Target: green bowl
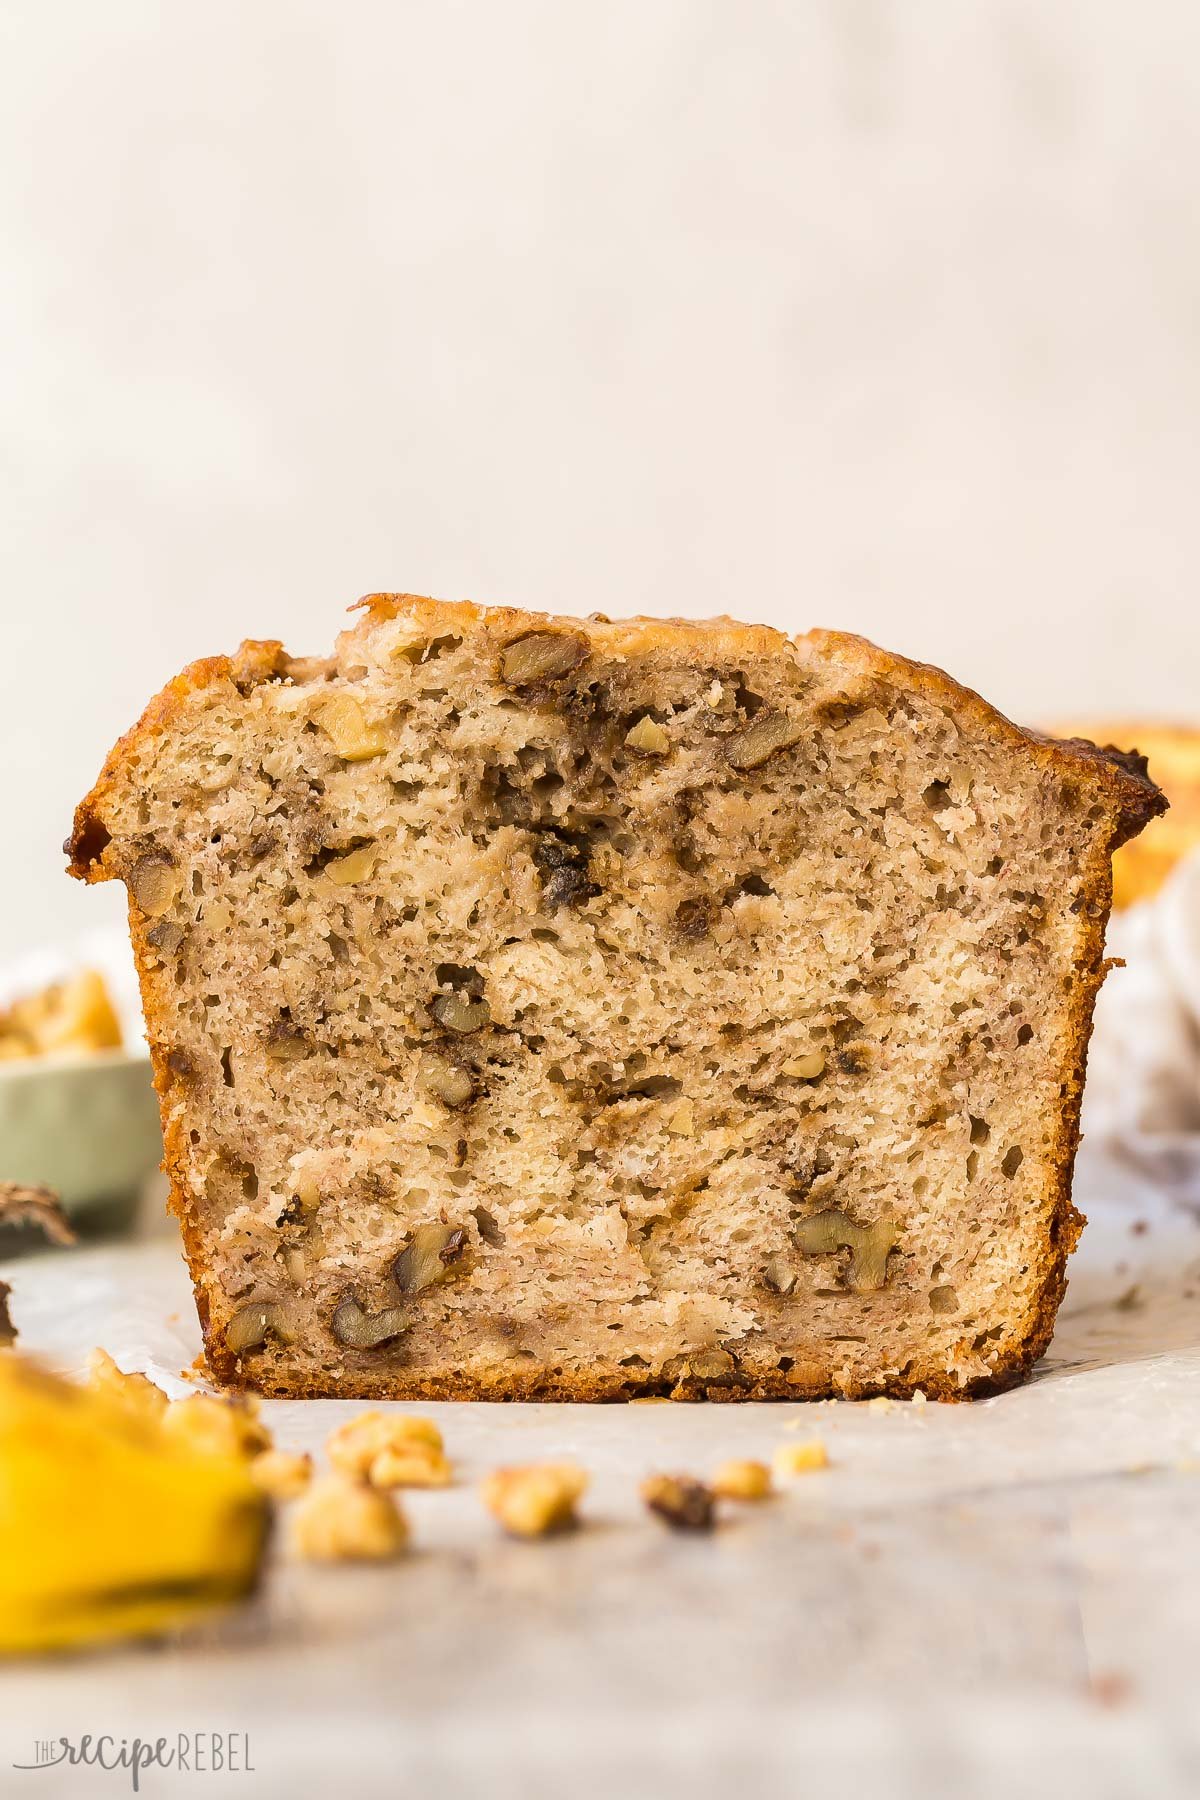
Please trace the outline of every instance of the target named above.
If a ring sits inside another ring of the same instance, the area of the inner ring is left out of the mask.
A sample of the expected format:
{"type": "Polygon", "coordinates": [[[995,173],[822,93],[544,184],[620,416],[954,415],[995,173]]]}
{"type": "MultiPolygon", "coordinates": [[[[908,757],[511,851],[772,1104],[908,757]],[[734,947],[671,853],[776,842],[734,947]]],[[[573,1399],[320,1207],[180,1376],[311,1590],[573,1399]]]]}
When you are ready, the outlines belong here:
{"type": "Polygon", "coordinates": [[[78,1219],[95,1214],[111,1217],[134,1204],[146,1179],[157,1167],[163,1154],[158,1108],[148,1056],[120,1049],[0,1063],[0,1179],[47,1185],[59,1194],[67,1213],[78,1219]]]}

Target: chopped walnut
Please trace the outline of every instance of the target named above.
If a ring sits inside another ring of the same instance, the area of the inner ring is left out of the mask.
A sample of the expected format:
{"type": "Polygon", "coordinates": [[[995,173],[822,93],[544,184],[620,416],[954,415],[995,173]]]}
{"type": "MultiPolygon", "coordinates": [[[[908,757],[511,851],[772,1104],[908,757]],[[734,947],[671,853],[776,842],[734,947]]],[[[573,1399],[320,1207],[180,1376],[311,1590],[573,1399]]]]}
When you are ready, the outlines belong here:
{"type": "Polygon", "coordinates": [[[359,701],[353,695],[337,694],[324,699],[314,712],[315,720],[328,737],[336,754],[345,761],[361,761],[383,754],[387,748],[387,739],[381,727],[367,718],[359,701]]]}
{"type": "Polygon", "coordinates": [[[352,886],[370,878],[376,868],[377,850],[375,845],[367,843],[329,861],[325,870],[327,878],[337,886],[352,886]]]}
{"type": "Polygon", "coordinates": [[[165,958],[173,957],[183,945],[186,935],[185,929],[174,921],[163,919],[148,928],[146,934],[147,942],[165,958]]]}
{"type": "Polygon", "coordinates": [[[346,1347],[361,1350],[375,1349],[392,1341],[410,1328],[411,1319],[403,1307],[391,1307],[372,1312],[364,1308],[354,1294],[347,1294],[339,1303],[332,1316],[330,1329],[336,1340],[346,1347]]]}
{"type": "Polygon", "coordinates": [[[257,1404],[248,1398],[226,1399],[198,1393],[169,1403],[162,1419],[164,1433],[183,1447],[197,1452],[251,1457],[272,1447],[271,1434],[259,1418],[257,1404]]]}
{"type": "Polygon", "coordinates": [[[417,1077],[422,1089],[447,1108],[454,1109],[467,1105],[474,1097],[475,1092],[473,1080],[468,1072],[435,1056],[429,1056],[423,1060],[417,1077]]]}
{"type": "Polygon", "coordinates": [[[752,1502],[765,1497],[771,1492],[771,1475],[767,1465],[760,1461],[751,1459],[733,1459],[720,1463],[711,1481],[712,1492],[719,1497],[752,1502]]]}
{"type": "Polygon", "coordinates": [[[487,1000],[481,997],[473,998],[463,993],[455,991],[437,994],[430,1002],[429,1010],[436,1021],[446,1029],[465,1035],[470,1035],[490,1023],[491,1014],[487,1000]]]}
{"type": "Polygon", "coordinates": [[[392,1278],[402,1293],[414,1294],[441,1283],[463,1271],[463,1259],[467,1244],[466,1229],[441,1223],[416,1226],[408,1243],[395,1259],[392,1266],[392,1278]]]}
{"type": "Polygon", "coordinates": [[[640,1493],[646,1505],[674,1529],[699,1532],[711,1530],[715,1523],[715,1494],[709,1487],[689,1475],[651,1475],[641,1484],[640,1493]]]}
{"type": "Polygon", "coordinates": [[[689,1382],[719,1386],[727,1385],[736,1377],[738,1368],[737,1359],[729,1352],[718,1347],[699,1349],[669,1359],[662,1366],[662,1375],[678,1384],[689,1382]]]}
{"type": "Polygon", "coordinates": [[[855,1292],[869,1292],[885,1287],[887,1280],[888,1260],[900,1234],[895,1219],[886,1214],[870,1225],[859,1225],[840,1209],[827,1209],[799,1222],[793,1235],[797,1246],[804,1254],[831,1254],[842,1248],[850,1251],[848,1286],[855,1292]]]}
{"type": "Polygon", "coordinates": [[[666,1131],[673,1135],[691,1137],[694,1133],[694,1107],[691,1099],[685,1097],[678,1102],[667,1117],[666,1124],[666,1131]]]}
{"type": "Polygon", "coordinates": [[[155,849],[142,854],[129,869],[127,877],[128,888],[143,915],[156,919],[162,917],[170,908],[180,893],[182,877],[172,853],[165,849],[155,849]]]}
{"type": "Polygon", "coordinates": [[[367,1471],[367,1479],[372,1486],[383,1488],[427,1488],[448,1486],[452,1479],[452,1467],[444,1452],[415,1439],[406,1444],[384,1447],[372,1460],[367,1471]]]}
{"type": "Polygon", "coordinates": [[[268,1338],[274,1338],[284,1345],[292,1342],[295,1334],[292,1320],[286,1308],[277,1302],[267,1301],[241,1307],[233,1315],[225,1331],[225,1346],[237,1357],[266,1345],[268,1338]]]}
{"type": "Polygon", "coordinates": [[[627,733],[624,740],[625,745],[641,756],[664,756],[670,751],[670,739],[664,728],[648,713],[643,715],[627,733]]]}
{"type": "Polygon", "coordinates": [[[313,1465],[311,1455],[274,1449],[265,1451],[252,1458],[249,1467],[250,1476],[264,1492],[277,1501],[286,1501],[296,1498],[307,1489],[311,1481],[313,1465]]]}
{"type": "Polygon", "coordinates": [[[824,1443],[817,1438],[803,1442],[782,1444],[774,1452],[773,1467],[776,1478],[787,1480],[799,1475],[827,1468],[830,1462],[824,1443]]]}
{"type": "Polygon", "coordinates": [[[333,1473],[315,1481],[294,1512],[291,1524],[292,1548],[297,1555],[308,1560],[329,1562],[348,1561],[389,1561],[401,1554],[408,1540],[408,1529],[405,1517],[391,1496],[343,1473],[333,1473]]]}
{"type": "Polygon", "coordinates": [[[726,747],[726,756],[731,765],[739,771],[756,768],[779,750],[790,747],[799,741],[804,731],[804,726],[784,713],[765,709],[758,713],[740,733],[728,740],[726,747]]]}
{"type": "Polygon", "coordinates": [[[364,1478],[378,1456],[386,1450],[406,1454],[415,1447],[439,1454],[443,1449],[442,1434],[430,1418],[399,1413],[385,1413],[379,1410],[369,1410],[359,1414],[336,1429],[326,1441],[326,1452],[335,1469],[364,1478]]]}
{"type": "Polygon", "coordinates": [[[576,1523],[576,1504],[588,1485],[586,1473],[573,1462],[535,1464],[497,1469],[488,1476],[482,1487],[483,1502],[511,1535],[530,1538],[569,1528],[576,1523]]]}
{"type": "Polygon", "coordinates": [[[797,1276],[784,1255],[777,1253],[769,1258],[763,1270],[763,1283],[771,1291],[783,1297],[790,1296],[795,1290],[797,1283],[797,1276]]]}
{"type": "Polygon", "coordinates": [[[560,678],[571,672],[588,657],[589,651],[588,641],[579,634],[559,631],[533,631],[515,639],[504,648],[501,659],[500,672],[502,681],[511,686],[525,686],[560,678]]]}

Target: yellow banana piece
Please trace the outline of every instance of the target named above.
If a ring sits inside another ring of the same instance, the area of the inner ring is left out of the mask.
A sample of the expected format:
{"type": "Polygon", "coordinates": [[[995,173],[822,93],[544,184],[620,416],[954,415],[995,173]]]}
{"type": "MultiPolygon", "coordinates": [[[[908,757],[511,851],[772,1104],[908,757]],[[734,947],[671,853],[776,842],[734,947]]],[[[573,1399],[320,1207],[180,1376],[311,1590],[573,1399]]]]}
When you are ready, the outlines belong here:
{"type": "Polygon", "coordinates": [[[269,1506],[239,1455],[201,1451],[171,1440],[150,1409],[135,1409],[102,1389],[75,1387],[11,1351],[0,1352],[0,1652],[23,1653],[170,1631],[213,1608],[247,1595],[256,1583],[269,1526],[269,1506]]]}

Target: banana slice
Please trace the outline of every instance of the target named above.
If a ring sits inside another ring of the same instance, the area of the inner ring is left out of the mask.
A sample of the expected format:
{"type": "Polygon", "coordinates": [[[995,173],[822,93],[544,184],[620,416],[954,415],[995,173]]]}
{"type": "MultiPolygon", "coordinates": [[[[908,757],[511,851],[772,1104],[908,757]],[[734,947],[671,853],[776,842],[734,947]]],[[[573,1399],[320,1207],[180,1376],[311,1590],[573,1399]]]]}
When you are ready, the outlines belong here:
{"type": "Polygon", "coordinates": [[[0,1353],[0,1544],[0,1652],[29,1653],[124,1637],[162,1634],[250,1593],[256,1584],[269,1527],[269,1507],[240,1456],[199,1451],[170,1439],[152,1413],[140,1414],[99,1389],[75,1387],[12,1352],[0,1353]]]}

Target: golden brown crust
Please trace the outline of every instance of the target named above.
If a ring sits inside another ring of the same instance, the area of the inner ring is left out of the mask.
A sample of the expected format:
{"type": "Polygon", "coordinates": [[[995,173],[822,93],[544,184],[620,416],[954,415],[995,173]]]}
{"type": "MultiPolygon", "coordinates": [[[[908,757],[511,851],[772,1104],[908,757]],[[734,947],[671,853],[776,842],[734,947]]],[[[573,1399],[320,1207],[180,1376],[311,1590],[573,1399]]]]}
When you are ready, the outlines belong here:
{"type": "Polygon", "coordinates": [[[1144,759],[1077,738],[1060,739],[1014,724],[974,690],[962,685],[936,666],[910,660],[884,650],[860,636],[815,629],[796,641],[842,661],[857,661],[864,672],[886,680],[899,680],[953,713],[979,735],[990,737],[1028,754],[1036,763],[1065,777],[1087,778],[1098,784],[1119,815],[1117,844],[1143,829],[1148,821],[1167,809],[1167,799],[1148,775],[1144,759]]]}
{"type": "Polygon", "coordinates": [[[1170,801],[1170,817],[1153,821],[1144,835],[1118,851],[1113,868],[1114,905],[1118,910],[1157,894],[1177,864],[1200,846],[1200,727],[1142,720],[1074,721],[1065,732],[1108,747],[1102,754],[1135,759],[1137,765],[1150,770],[1170,801]]]}
{"type": "MultiPolygon", "coordinates": [[[[607,656],[640,655],[656,648],[687,648],[701,639],[711,654],[786,654],[802,661],[812,656],[858,665],[864,677],[906,683],[963,718],[975,731],[1018,747],[1046,766],[1098,782],[1121,816],[1114,848],[1167,808],[1166,798],[1148,776],[1143,759],[1080,739],[1056,739],[1014,724],[979,695],[933,665],[916,662],[884,650],[861,636],[816,628],[794,639],[768,626],[743,624],[724,615],[705,620],[637,616],[617,621],[598,614],[587,619],[383,592],[363,597],[351,610],[364,610],[371,621],[405,616],[431,634],[484,629],[500,644],[527,631],[550,626],[584,632],[607,656]]],[[[76,809],[73,830],[65,846],[71,876],[88,881],[109,879],[111,873],[98,867],[103,851],[102,803],[126,773],[135,746],[164,733],[194,692],[226,682],[241,688],[286,672],[291,662],[278,641],[247,641],[234,656],[214,656],[193,662],[163,688],[111,752],[95,785],[76,809]]]]}
{"type": "Polygon", "coordinates": [[[658,1397],[684,1402],[807,1401],[834,1398],[860,1400],[881,1396],[910,1400],[917,1391],[932,1400],[954,1402],[982,1398],[1008,1390],[1025,1379],[1049,1340],[1049,1331],[1038,1349],[1015,1357],[989,1375],[963,1386],[953,1382],[944,1371],[933,1367],[905,1379],[893,1378],[870,1382],[832,1382],[820,1372],[799,1377],[772,1369],[734,1385],[716,1386],[647,1377],[640,1380],[609,1371],[572,1378],[537,1372],[515,1372],[503,1364],[484,1375],[463,1372],[440,1378],[421,1376],[403,1379],[403,1371],[373,1379],[359,1375],[339,1382],[335,1392],[298,1372],[250,1380],[234,1359],[214,1350],[208,1359],[213,1380],[232,1391],[253,1391],[269,1398],[330,1398],[419,1401],[469,1401],[609,1404],[658,1397]]]}
{"type": "MultiPolygon", "coordinates": [[[[1033,1306],[1017,1327],[1015,1348],[989,1375],[961,1387],[941,1368],[910,1365],[903,1376],[840,1386],[826,1371],[744,1367],[736,1385],[702,1388],[644,1371],[592,1372],[573,1377],[499,1364],[485,1372],[432,1378],[394,1369],[383,1374],[342,1377],[337,1393],[362,1398],[614,1401],[667,1393],[679,1398],[800,1399],[837,1393],[852,1399],[880,1393],[906,1398],[919,1388],[933,1399],[959,1399],[999,1391],[1021,1380],[1047,1346],[1065,1286],[1065,1264],[1083,1223],[1070,1198],[1072,1168],[1079,1139],[1079,1114],[1093,1001],[1103,975],[1103,934],[1111,899],[1110,852],[1166,806],[1143,766],[1079,740],[1062,742],[1021,729],[939,669],[892,655],[857,637],[817,630],[793,640],[767,627],[742,625],[726,618],[700,622],[674,619],[585,620],[399,595],[373,595],[358,603],[372,621],[404,617],[428,635],[483,630],[501,647],[524,632],[552,626],[585,633],[606,656],[639,655],[659,647],[703,651],[707,656],[780,655],[804,663],[834,661],[864,684],[887,683],[914,689],[953,716],[962,735],[1007,744],[1062,781],[1089,784],[1110,820],[1110,842],[1098,846],[1085,903],[1085,934],[1072,985],[1068,1060],[1056,1122],[1056,1172],[1033,1306]]],[[[105,804],[126,779],[135,754],[166,731],[194,694],[219,685],[247,687],[286,675],[292,666],[278,643],[244,645],[236,657],[212,657],[190,665],[152,701],[139,722],[115,747],[90,795],[78,807],[68,849],[71,875],[91,882],[121,874],[108,852],[105,804]]],[[[173,1210],[178,1214],[213,1374],[230,1386],[244,1381],[244,1371],[208,1328],[207,1279],[199,1226],[187,1193],[184,1130],[171,1098],[181,1075],[171,1067],[164,1042],[172,1014],[172,996],[144,941],[145,924],[131,906],[130,925],[139,966],[155,1079],[163,1111],[165,1158],[173,1210]]],[[[296,1371],[259,1377],[262,1392],[313,1398],[330,1390],[296,1371]]]]}

